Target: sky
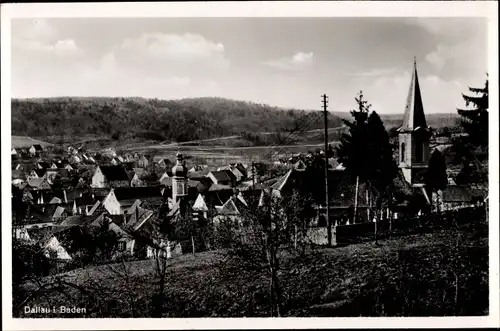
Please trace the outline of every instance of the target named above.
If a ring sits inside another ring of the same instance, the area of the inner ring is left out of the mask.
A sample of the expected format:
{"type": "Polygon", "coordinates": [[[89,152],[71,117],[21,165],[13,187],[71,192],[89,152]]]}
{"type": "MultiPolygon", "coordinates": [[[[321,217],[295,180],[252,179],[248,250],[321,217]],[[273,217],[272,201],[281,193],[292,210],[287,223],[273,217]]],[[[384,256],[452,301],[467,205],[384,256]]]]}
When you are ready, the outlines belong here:
{"type": "Polygon", "coordinates": [[[273,106],[315,110],[321,109],[321,94],[329,95],[329,111],[348,111],[356,107],[354,98],[360,90],[376,112],[387,114],[403,113],[415,56],[417,65],[425,113],[456,112],[456,107],[464,107],[461,94],[470,86],[484,86],[487,69],[487,20],[480,18],[339,18],[60,18],[12,19],[12,79],[12,97],[20,98],[66,96],[134,96],[164,99],[215,96],[268,104],[273,106]]]}

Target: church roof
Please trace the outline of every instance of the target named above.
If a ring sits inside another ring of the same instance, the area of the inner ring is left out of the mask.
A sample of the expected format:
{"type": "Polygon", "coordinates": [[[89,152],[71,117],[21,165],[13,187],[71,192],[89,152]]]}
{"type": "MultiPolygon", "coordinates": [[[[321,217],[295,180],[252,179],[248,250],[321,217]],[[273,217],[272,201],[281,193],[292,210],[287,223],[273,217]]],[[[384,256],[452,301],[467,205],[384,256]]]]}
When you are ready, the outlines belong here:
{"type": "Polygon", "coordinates": [[[413,72],[405,108],[401,130],[402,131],[411,131],[415,130],[419,128],[426,129],[427,125],[424,112],[422,98],[419,83],[416,63],[415,59],[413,72]]]}

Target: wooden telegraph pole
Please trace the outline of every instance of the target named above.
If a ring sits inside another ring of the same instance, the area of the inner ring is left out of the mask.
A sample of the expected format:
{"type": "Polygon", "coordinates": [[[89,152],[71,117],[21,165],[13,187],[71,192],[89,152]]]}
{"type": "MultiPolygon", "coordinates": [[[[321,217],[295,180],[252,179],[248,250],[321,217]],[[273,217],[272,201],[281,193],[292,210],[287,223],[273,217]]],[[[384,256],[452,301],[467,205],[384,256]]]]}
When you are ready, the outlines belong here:
{"type": "Polygon", "coordinates": [[[325,148],[324,146],[325,168],[325,193],[326,213],[327,229],[328,243],[328,247],[332,247],[332,231],[330,219],[329,214],[330,213],[329,206],[328,182],[328,157],[327,153],[328,149],[328,113],[327,108],[328,102],[328,98],[326,94],[322,94],[322,99],[324,118],[325,131],[324,134],[324,140],[325,148]]]}

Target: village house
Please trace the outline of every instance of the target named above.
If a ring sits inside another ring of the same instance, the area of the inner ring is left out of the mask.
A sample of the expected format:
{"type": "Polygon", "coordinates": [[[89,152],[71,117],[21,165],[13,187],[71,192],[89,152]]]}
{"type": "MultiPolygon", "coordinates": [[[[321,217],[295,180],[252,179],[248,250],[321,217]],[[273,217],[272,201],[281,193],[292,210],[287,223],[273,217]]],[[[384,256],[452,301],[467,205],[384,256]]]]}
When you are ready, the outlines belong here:
{"type": "Polygon", "coordinates": [[[45,176],[46,170],[47,169],[42,169],[36,168],[32,170],[28,176],[28,178],[43,178],[45,176]]]}
{"type": "Polygon", "coordinates": [[[122,166],[98,166],[93,175],[91,182],[91,187],[95,188],[118,187],[130,187],[130,180],[126,171],[122,166]]]}
{"type": "Polygon", "coordinates": [[[47,180],[48,179],[41,177],[43,178],[29,178],[27,182],[27,184],[31,189],[36,190],[50,190],[51,188],[51,186],[47,180]]]}
{"type": "Polygon", "coordinates": [[[141,156],[137,162],[137,166],[141,168],[147,168],[149,164],[149,162],[147,158],[143,155],[144,156],[141,156]]]}
{"type": "Polygon", "coordinates": [[[173,164],[169,159],[163,158],[157,162],[157,166],[161,169],[168,169],[172,167],[173,165],[173,164]]]}
{"type": "Polygon", "coordinates": [[[130,185],[132,187],[138,187],[145,186],[145,184],[139,177],[138,173],[136,172],[135,171],[131,180],[130,185]]]}
{"type": "Polygon", "coordinates": [[[234,174],[229,170],[221,170],[219,171],[212,171],[207,174],[207,177],[211,179],[215,185],[216,184],[230,186],[234,186],[236,183],[236,178],[234,174]]]}
{"type": "Polygon", "coordinates": [[[67,169],[64,168],[60,169],[47,169],[45,172],[44,176],[51,185],[55,179],[59,176],[61,178],[67,179],[69,176],[69,172],[67,169]]]}
{"type": "Polygon", "coordinates": [[[43,151],[43,149],[41,145],[39,144],[33,144],[29,149],[29,154],[32,156],[36,156],[40,155],[43,151]]]}
{"type": "Polygon", "coordinates": [[[151,206],[160,207],[164,200],[163,194],[165,189],[159,185],[154,187],[124,187],[112,189],[107,196],[103,199],[102,204],[109,213],[113,215],[123,214],[126,210],[132,206],[137,199],[141,200],[151,206]]]}
{"type": "Polygon", "coordinates": [[[195,201],[192,207],[193,213],[193,214],[197,220],[199,217],[203,217],[205,219],[209,218],[208,217],[208,212],[209,210],[204,198],[201,194],[198,194],[198,196],[195,201]]]}

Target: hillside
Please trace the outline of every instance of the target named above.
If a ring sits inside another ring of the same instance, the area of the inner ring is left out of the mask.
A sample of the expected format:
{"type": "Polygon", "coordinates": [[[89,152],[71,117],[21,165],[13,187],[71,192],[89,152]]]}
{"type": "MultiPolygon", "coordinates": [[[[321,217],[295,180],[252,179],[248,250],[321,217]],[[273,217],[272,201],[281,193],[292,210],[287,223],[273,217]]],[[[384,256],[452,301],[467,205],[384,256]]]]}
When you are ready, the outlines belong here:
{"type": "MultiPolygon", "coordinates": [[[[302,110],[282,109],[261,104],[217,98],[205,98],[174,100],[166,100],[135,98],[88,98],[12,99],[12,134],[43,138],[55,143],[62,139],[69,141],[85,138],[112,138],[116,140],[132,139],[174,142],[178,142],[234,135],[244,132],[277,132],[308,124],[309,129],[321,128],[322,124],[317,113],[308,113],[302,110]]],[[[332,115],[329,122],[332,127],[340,125],[340,120],[332,115]]]]}
{"type": "MultiPolygon", "coordinates": [[[[235,136],[238,141],[230,142],[231,146],[255,146],[297,143],[318,143],[322,141],[323,118],[319,112],[311,112],[295,109],[284,109],[267,105],[221,98],[195,98],[176,100],[168,100],[133,98],[80,97],[76,98],[12,99],[12,135],[33,137],[52,143],[90,141],[110,145],[114,142],[122,144],[141,142],[161,142],[165,143],[203,140],[221,137],[235,136]],[[282,140],[289,135],[285,132],[298,128],[299,134],[290,139],[282,140]]],[[[458,118],[458,114],[429,114],[427,117],[429,125],[435,128],[454,126],[458,118]]],[[[349,112],[331,112],[328,123],[330,128],[337,128],[343,125],[342,119],[351,119],[349,112]]],[[[402,115],[382,115],[387,130],[400,126],[402,115]]],[[[335,139],[342,131],[335,131],[330,138],[335,139]]]]}
{"type": "Polygon", "coordinates": [[[12,135],[11,138],[11,147],[14,148],[24,148],[29,147],[35,144],[40,144],[38,145],[44,146],[51,145],[45,142],[25,136],[20,136],[12,135]]]}

